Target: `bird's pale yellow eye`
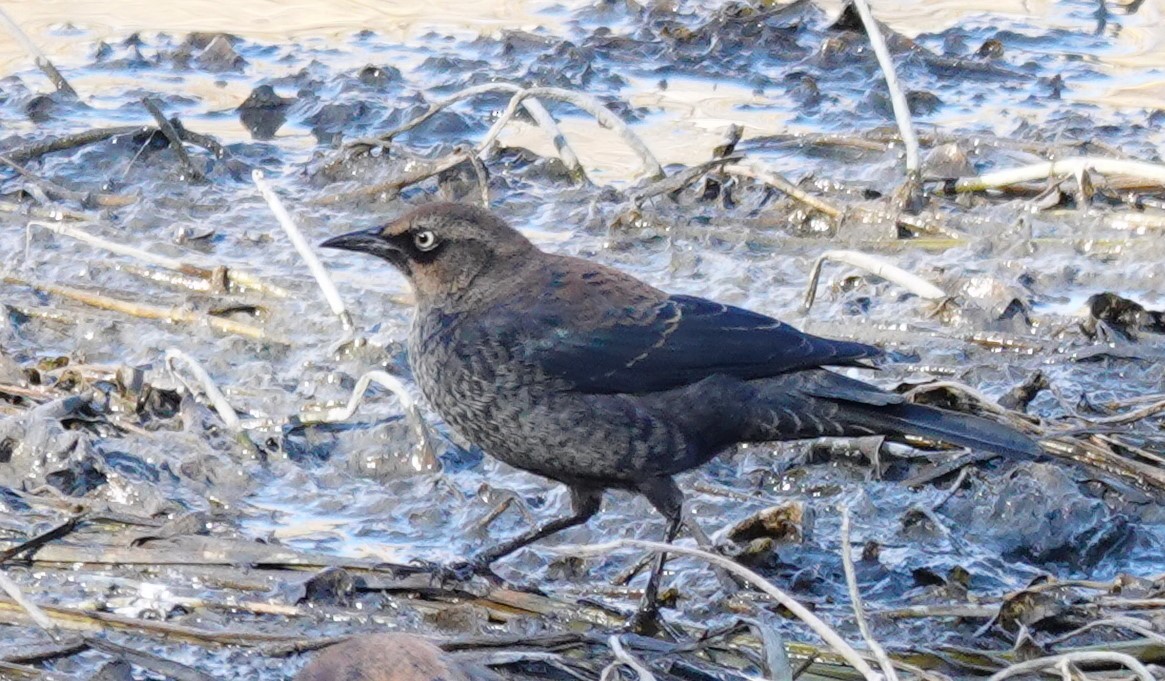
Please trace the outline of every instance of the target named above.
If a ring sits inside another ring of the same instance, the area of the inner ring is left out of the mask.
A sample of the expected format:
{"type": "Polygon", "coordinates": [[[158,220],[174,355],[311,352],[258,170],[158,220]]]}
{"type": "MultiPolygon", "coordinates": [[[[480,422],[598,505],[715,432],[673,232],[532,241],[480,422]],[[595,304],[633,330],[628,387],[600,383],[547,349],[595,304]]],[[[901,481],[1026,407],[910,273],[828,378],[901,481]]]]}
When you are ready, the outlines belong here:
{"type": "Polygon", "coordinates": [[[436,247],[437,243],[436,235],[431,230],[422,230],[414,234],[414,242],[416,247],[421,251],[429,251],[436,247]]]}

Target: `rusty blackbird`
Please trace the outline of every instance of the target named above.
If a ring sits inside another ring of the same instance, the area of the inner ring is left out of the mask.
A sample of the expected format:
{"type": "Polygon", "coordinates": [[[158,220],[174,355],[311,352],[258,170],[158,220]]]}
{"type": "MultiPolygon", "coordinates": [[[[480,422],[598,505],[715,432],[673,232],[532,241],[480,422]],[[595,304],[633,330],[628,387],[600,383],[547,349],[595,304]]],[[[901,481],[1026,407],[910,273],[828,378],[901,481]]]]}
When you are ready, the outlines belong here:
{"type": "MultiPolygon", "coordinates": [[[[494,213],[470,205],[439,203],[422,206],[384,226],[334,237],[321,246],[368,253],[385,259],[410,279],[417,306],[408,341],[409,361],[423,395],[450,426],[492,456],[518,468],[564,483],[572,494],[573,513],[477,554],[467,567],[478,570],[525,545],[585,521],[599,510],[603,491],[614,488],[640,493],[668,520],[667,541],[674,539],[683,519],[683,496],[672,477],[701,465],[734,444],[832,436],[911,435],[1012,456],[1037,457],[1038,445],[1017,430],[986,419],[909,403],[903,397],[823,368],[858,365],[882,353],[873,346],[812,336],[762,314],[692,296],[668,294],[621,271],[579,258],[543,252],[494,213]]],[[[699,540],[703,536],[692,523],[687,524],[699,540]]]]}

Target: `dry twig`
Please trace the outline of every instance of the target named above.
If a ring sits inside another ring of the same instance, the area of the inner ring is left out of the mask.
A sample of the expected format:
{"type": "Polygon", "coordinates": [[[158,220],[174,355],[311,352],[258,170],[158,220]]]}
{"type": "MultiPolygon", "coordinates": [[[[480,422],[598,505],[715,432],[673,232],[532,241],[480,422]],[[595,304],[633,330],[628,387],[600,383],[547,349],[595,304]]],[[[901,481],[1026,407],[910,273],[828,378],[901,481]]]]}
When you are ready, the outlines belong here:
{"type": "Polygon", "coordinates": [[[22,147],[6,150],[5,155],[10,159],[18,163],[24,163],[31,159],[50,153],[71,149],[106,140],[113,137],[153,130],[150,126],[142,126],[123,126],[94,129],[37,142],[22,147]]]}
{"type": "Polygon", "coordinates": [[[184,147],[181,137],[173,124],[169,121],[156,103],[150,97],[143,97],[141,101],[158,125],[159,129],[169,142],[181,162],[188,170],[190,179],[197,182],[205,181],[205,175],[194,163],[184,147]]]}
{"type": "Polygon", "coordinates": [[[94,192],[83,192],[70,189],[50,180],[38,176],[6,156],[0,154],[0,161],[14,170],[19,174],[40,187],[51,198],[75,201],[85,206],[94,205],[104,207],[122,207],[131,205],[137,201],[138,197],[94,192]]]}

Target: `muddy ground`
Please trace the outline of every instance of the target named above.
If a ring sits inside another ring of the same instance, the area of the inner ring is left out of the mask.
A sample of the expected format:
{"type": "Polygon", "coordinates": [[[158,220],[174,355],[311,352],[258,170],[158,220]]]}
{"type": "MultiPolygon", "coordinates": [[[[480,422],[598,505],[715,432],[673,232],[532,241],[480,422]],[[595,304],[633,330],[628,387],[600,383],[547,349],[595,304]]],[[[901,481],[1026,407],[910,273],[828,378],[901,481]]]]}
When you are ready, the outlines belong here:
{"type": "MultiPolygon", "coordinates": [[[[584,256],[627,270],[663,288],[753,308],[822,334],[879,344],[889,353],[879,372],[860,376],[923,400],[1004,418],[1046,441],[1047,462],[1011,462],[954,451],[858,441],[743,447],[680,479],[695,514],[729,554],[805,604],[861,648],[839,550],[840,507],[850,508],[857,580],[874,635],[901,664],[956,678],[989,674],[1019,660],[1097,646],[1160,664],[1164,629],[1165,368],[1164,184],[1159,177],[1163,112],[1115,95],[1155,84],[1160,64],[1115,50],[1159,5],[1063,2],[1055,23],[1013,12],[970,13],[932,33],[883,26],[923,149],[922,184],[910,186],[885,80],[854,12],[811,4],[600,3],[538,10],[543,26],[419,32],[405,39],[377,29],[281,40],[226,33],[96,32],[62,17],[53,35],[71,37],[60,70],[78,94],[57,90],[29,60],[0,82],[3,276],[0,379],[0,536],[4,574],[58,629],[48,634],[17,601],[0,599],[0,677],[83,679],[132,667],[133,678],[288,678],[307,661],[302,652],[339,636],[388,629],[423,632],[512,676],[596,679],[612,656],[605,636],[632,608],[646,575],[630,576],[640,551],[566,559],[551,546],[661,537],[664,525],[643,500],[613,493],[599,518],[497,564],[507,587],[440,585],[425,572],[424,561],[450,561],[564,511],[564,490],[495,462],[455,436],[420,402],[424,438],[399,397],[375,383],[355,415],[320,412],[346,403],[362,374],[379,369],[397,376],[415,401],[402,344],[410,317],[405,281],[373,260],[322,253],[353,323],[345,329],[253,183],[253,170],[265,174],[311,243],[437,199],[485,202],[549,250],[584,256]],[[551,90],[537,98],[560,124],[567,152],[522,109],[493,144],[480,146],[514,94],[503,86],[416,118],[468,88],[495,83],[583,93],[601,114],[626,122],[649,156],[551,90]],[[817,257],[839,249],[875,255],[939,288],[938,297],[848,264],[826,263],[811,311],[801,305],[817,257]],[[1090,161],[1055,175],[978,190],[957,180],[1034,163],[1079,158],[1149,162],[1148,168],[1090,161]],[[193,366],[201,366],[238,416],[217,409],[193,366]]],[[[812,676],[854,675],[810,631],[757,591],[728,592],[700,559],[675,558],[668,570],[670,641],[627,637],[627,646],[662,678],[781,678],[779,648],[812,676]]]]}

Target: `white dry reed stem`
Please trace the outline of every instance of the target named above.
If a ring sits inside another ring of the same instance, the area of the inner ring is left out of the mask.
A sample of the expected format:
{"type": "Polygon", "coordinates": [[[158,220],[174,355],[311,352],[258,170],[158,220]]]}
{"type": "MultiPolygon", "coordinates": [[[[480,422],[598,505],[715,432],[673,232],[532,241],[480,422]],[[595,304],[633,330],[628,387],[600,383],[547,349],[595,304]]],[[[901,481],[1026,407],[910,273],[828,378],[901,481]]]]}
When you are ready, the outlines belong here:
{"type": "Polygon", "coordinates": [[[611,635],[608,639],[608,644],[616,660],[604,668],[601,674],[600,681],[607,681],[613,678],[617,678],[615,671],[620,664],[626,666],[636,673],[640,681],[656,681],[655,675],[644,665],[625,649],[619,635],[611,635]]]}
{"type": "Polygon", "coordinates": [[[948,296],[944,291],[928,281],[893,264],[877,256],[850,250],[831,250],[825,252],[815,261],[803,301],[802,310],[807,313],[814,303],[822,268],[825,261],[832,261],[845,264],[862,269],[904,288],[922,298],[929,300],[940,300],[948,296]]]}
{"type": "Polygon", "coordinates": [[[854,5],[859,14],[886,81],[897,125],[905,147],[906,157],[906,168],[909,173],[917,173],[920,168],[919,142],[913,127],[908,103],[901,85],[898,80],[894,64],[885,41],[866,0],[854,0],[854,5]]]}
{"type": "Polygon", "coordinates": [[[185,365],[186,369],[199,383],[215,411],[228,429],[233,433],[237,433],[240,429],[240,418],[225,396],[199,362],[181,350],[174,348],[168,348],[165,353],[166,366],[179,377],[174,365],[176,361],[185,365]]]}
{"type": "Polygon", "coordinates": [[[281,201],[260,170],[256,169],[252,174],[253,181],[283,229],[315,278],[324,296],[332,311],[340,320],[344,330],[349,333],[354,327],[351,317],[336,287],[326,269],[285,208],[281,201]]]}
{"type": "Polygon", "coordinates": [[[78,97],[76,91],[67,81],[48,58],[11,17],[4,9],[0,7],[0,23],[4,24],[9,32],[34,60],[36,65],[52,82],[56,89],[74,97],[78,97]]]}
{"type": "MultiPolygon", "coordinates": [[[[160,255],[132,246],[111,241],[79,228],[65,224],[36,221],[31,221],[28,226],[42,228],[57,234],[71,238],[115,254],[131,258],[169,270],[206,279],[212,279],[215,275],[215,270],[191,264],[175,258],[160,255]]],[[[290,292],[282,287],[263,281],[254,275],[231,268],[225,268],[226,279],[238,286],[280,298],[290,298],[290,292]]]]}
{"type": "Polygon", "coordinates": [[[1141,161],[1095,157],[1072,157],[1058,160],[991,172],[975,177],[958,178],[955,182],[954,188],[956,192],[971,192],[1004,187],[1020,183],[1045,179],[1050,177],[1074,175],[1087,170],[1096,172],[1102,175],[1124,175],[1152,181],[1165,187],[1165,165],[1141,161]]]}
{"type": "Polygon", "coordinates": [[[886,677],[887,681],[898,681],[898,676],[892,662],[881,644],[874,638],[866,620],[852,556],[852,548],[850,538],[850,530],[851,520],[848,506],[842,505],[841,510],[841,548],[843,565],[848,589],[856,621],[862,636],[870,649],[886,677]]]}
{"type": "Polygon", "coordinates": [[[478,155],[484,157],[501,131],[512,119],[521,103],[526,99],[532,97],[559,101],[567,103],[592,115],[600,125],[616,131],[641,160],[646,175],[653,179],[661,179],[666,175],[658,161],[640,137],[632,130],[628,124],[609,110],[595,97],[566,89],[549,87],[536,87],[518,91],[512,97],[506,109],[490,129],[477,147],[478,155]]]}
{"type": "Polygon", "coordinates": [[[299,420],[304,423],[327,423],[343,421],[353,416],[361,404],[370,385],[374,382],[382,386],[394,394],[400,402],[410,423],[417,435],[422,455],[411,462],[416,471],[430,470],[436,466],[437,462],[428,428],[418,408],[417,404],[404,385],[398,378],[382,370],[373,370],[362,375],[358,380],[346,405],[317,411],[305,411],[300,414],[299,420]]]}
{"type": "Polygon", "coordinates": [[[1155,681],[1154,677],[1144,664],[1131,655],[1116,652],[1094,651],[1084,652],[1082,651],[1024,661],[1010,666],[992,675],[987,681],[999,681],[1024,674],[1039,671],[1065,663],[1094,662],[1109,662],[1121,664],[1133,672],[1138,681],[1155,681]]]}
{"type": "Polygon", "coordinates": [[[35,603],[27,599],[17,584],[11,580],[4,571],[0,569],[0,588],[18,605],[25,611],[37,626],[55,636],[57,631],[57,627],[49,616],[35,603]]]}

